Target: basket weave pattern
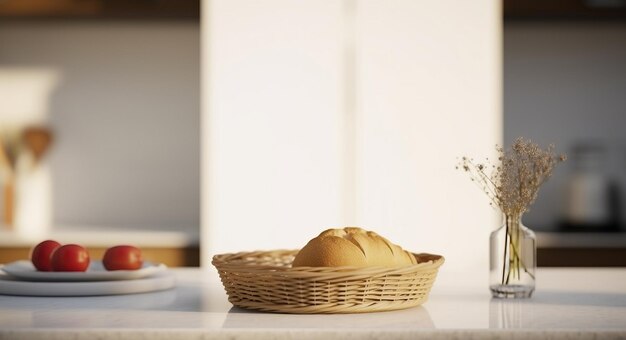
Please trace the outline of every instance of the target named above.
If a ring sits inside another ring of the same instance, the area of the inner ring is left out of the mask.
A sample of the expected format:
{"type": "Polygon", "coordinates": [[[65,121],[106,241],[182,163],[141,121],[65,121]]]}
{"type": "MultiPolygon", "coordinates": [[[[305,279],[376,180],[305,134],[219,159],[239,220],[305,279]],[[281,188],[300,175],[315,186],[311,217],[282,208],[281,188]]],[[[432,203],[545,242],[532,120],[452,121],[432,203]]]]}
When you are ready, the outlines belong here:
{"type": "Polygon", "coordinates": [[[355,313],[394,310],[412,307],[424,303],[433,284],[439,267],[444,263],[443,256],[428,254],[415,254],[419,264],[394,268],[374,267],[359,268],[353,267],[290,267],[297,250],[277,250],[275,251],[243,252],[234,254],[214,255],[212,263],[217,269],[230,301],[233,305],[244,308],[273,312],[290,313],[355,313]]]}

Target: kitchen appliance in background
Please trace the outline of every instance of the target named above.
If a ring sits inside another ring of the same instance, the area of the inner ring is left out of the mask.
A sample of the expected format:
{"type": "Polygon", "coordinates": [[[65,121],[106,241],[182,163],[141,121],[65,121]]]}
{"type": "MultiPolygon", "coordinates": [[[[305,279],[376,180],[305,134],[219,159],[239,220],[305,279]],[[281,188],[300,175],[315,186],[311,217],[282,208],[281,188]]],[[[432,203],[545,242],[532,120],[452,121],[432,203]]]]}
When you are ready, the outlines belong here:
{"type": "Polygon", "coordinates": [[[607,149],[601,142],[587,142],[575,145],[571,153],[571,159],[574,169],[567,181],[565,193],[565,205],[564,220],[561,226],[564,231],[618,231],[620,224],[619,208],[620,202],[619,185],[610,177],[606,170],[608,162],[607,149]]]}

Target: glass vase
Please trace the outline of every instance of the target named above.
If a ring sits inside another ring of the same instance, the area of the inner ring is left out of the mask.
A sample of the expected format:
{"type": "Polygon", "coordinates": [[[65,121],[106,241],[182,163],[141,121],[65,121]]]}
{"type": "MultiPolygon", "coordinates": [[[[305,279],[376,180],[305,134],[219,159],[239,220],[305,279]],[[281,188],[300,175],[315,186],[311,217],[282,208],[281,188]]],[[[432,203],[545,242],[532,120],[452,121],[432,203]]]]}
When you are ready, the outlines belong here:
{"type": "Polygon", "coordinates": [[[496,298],[530,298],[535,288],[536,256],[536,238],[534,232],[523,225],[521,220],[521,216],[505,216],[503,225],[498,229],[492,232],[490,238],[490,278],[489,283],[492,296],[496,298]]]}

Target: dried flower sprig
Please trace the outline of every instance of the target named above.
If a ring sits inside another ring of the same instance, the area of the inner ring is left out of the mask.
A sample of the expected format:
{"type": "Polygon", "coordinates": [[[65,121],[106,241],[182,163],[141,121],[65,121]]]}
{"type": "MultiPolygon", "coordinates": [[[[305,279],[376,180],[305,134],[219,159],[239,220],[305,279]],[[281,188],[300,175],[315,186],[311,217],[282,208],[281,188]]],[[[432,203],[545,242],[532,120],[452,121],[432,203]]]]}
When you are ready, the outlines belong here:
{"type": "Polygon", "coordinates": [[[496,205],[506,216],[520,216],[527,211],[535,200],[540,187],[549,179],[556,165],[566,160],[566,155],[555,155],[554,150],[554,145],[550,145],[544,150],[539,145],[520,137],[514,141],[513,145],[507,150],[500,146],[496,146],[498,157],[497,163],[493,163],[486,159],[484,163],[477,163],[472,158],[462,157],[456,167],[470,174],[471,180],[477,183],[488,197],[491,205],[496,205]]]}

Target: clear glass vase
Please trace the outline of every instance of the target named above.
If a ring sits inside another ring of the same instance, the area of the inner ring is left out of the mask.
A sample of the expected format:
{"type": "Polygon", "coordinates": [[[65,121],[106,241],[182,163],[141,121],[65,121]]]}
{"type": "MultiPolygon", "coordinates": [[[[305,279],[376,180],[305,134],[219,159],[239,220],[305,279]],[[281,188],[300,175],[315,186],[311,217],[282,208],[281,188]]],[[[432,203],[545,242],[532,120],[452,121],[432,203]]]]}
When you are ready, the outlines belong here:
{"type": "Polygon", "coordinates": [[[534,232],[523,225],[521,221],[521,216],[505,216],[503,225],[498,229],[492,232],[490,238],[490,278],[489,283],[492,296],[498,298],[530,298],[535,288],[536,256],[536,238],[534,232]]]}

